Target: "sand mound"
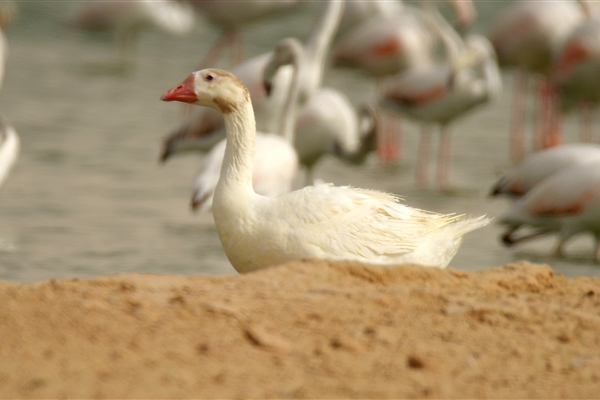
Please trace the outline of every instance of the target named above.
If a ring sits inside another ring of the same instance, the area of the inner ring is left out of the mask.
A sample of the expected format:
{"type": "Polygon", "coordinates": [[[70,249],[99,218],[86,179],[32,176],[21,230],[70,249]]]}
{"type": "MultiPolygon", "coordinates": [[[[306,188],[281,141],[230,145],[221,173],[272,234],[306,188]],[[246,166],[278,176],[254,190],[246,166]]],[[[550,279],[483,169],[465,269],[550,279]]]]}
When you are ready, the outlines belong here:
{"type": "Polygon", "coordinates": [[[319,261],[303,261],[240,276],[215,277],[134,274],[83,280],[73,279],[31,284],[0,283],[0,397],[53,397],[216,397],[329,397],[514,397],[598,397],[600,393],[600,280],[593,278],[568,279],[554,274],[549,267],[519,262],[477,273],[406,266],[380,267],[319,261]]]}

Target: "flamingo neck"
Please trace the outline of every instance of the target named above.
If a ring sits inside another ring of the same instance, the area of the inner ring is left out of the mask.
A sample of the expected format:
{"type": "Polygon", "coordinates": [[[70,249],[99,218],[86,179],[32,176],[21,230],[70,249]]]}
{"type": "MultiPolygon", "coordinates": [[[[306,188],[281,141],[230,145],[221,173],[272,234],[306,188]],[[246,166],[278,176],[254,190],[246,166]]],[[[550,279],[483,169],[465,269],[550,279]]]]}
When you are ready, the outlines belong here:
{"type": "Polygon", "coordinates": [[[303,56],[302,47],[294,48],[294,55],[292,64],[293,70],[291,84],[280,116],[279,127],[279,133],[288,143],[293,144],[294,140],[296,122],[299,104],[299,98],[301,86],[300,84],[301,64],[303,56]]]}
{"type": "Polygon", "coordinates": [[[218,197],[232,197],[231,190],[235,190],[235,196],[245,193],[254,193],[252,183],[256,136],[256,129],[253,109],[250,101],[245,101],[238,105],[236,109],[229,113],[224,113],[223,115],[226,131],[226,145],[221,172],[220,179],[215,191],[215,200],[218,204],[218,197]]]}
{"type": "Polygon", "coordinates": [[[339,0],[329,0],[326,11],[323,16],[319,21],[305,45],[305,52],[306,64],[305,73],[310,75],[305,77],[307,83],[304,91],[307,97],[320,87],[322,83],[325,66],[326,56],[331,45],[333,39],[340,23],[344,5],[344,2],[339,0]]]}
{"type": "Polygon", "coordinates": [[[465,48],[464,42],[460,36],[456,31],[441,14],[439,10],[435,4],[431,2],[426,2],[424,6],[427,19],[431,28],[439,37],[443,45],[446,58],[451,65],[455,64],[465,48]]]}

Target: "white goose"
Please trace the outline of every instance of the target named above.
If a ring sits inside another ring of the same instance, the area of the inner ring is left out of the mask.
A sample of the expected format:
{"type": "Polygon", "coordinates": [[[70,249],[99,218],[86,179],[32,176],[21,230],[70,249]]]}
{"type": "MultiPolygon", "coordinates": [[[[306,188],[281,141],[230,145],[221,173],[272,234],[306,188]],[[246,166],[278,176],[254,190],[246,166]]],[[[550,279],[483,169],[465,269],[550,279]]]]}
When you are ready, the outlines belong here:
{"type": "Polygon", "coordinates": [[[382,264],[413,263],[435,267],[445,267],[456,253],[464,234],[490,223],[486,217],[466,218],[462,216],[438,214],[411,208],[401,204],[396,196],[376,191],[320,184],[272,198],[257,195],[252,187],[255,142],[256,138],[254,115],[248,91],[241,81],[228,72],[216,69],[207,69],[193,73],[184,81],[161,96],[164,101],[180,101],[215,108],[224,115],[227,144],[220,178],[214,195],[213,214],[217,231],[227,257],[238,272],[247,272],[307,257],[357,260],[382,264]]]}

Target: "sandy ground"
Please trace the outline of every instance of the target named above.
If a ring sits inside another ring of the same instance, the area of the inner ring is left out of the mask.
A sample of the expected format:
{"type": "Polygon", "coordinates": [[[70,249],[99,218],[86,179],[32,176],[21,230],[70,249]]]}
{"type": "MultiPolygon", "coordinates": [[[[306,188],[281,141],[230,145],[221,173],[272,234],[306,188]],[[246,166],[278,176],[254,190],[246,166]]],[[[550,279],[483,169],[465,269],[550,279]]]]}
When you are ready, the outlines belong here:
{"type": "Polygon", "coordinates": [[[220,277],[136,274],[112,276],[86,280],[72,279],[30,284],[0,283],[0,396],[6,398],[174,397],[249,398],[278,397],[343,398],[417,397],[600,398],[600,280],[587,277],[571,279],[555,275],[549,267],[520,262],[476,273],[406,266],[378,267],[349,263],[303,261],[244,275],[220,277]]]}

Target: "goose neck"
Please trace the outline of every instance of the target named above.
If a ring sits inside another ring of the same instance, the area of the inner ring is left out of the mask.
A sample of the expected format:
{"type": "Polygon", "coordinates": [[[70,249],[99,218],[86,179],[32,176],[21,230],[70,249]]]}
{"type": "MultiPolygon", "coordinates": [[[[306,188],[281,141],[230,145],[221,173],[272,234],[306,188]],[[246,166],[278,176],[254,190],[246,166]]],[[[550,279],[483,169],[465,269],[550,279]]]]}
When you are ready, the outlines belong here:
{"type": "Polygon", "coordinates": [[[255,153],[256,131],[253,108],[250,101],[246,101],[239,105],[236,109],[229,113],[223,114],[225,124],[227,141],[223,161],[219,183],[228,186],[235,185],[252,191],[252,177],[255,153]]]}
{"type": "Polygon", "coordinates": [[[292,65],[293,69],[291,85],[284,104],[280,118],[279,132],[281,136],[291,144],[294,142],[295,128],[301,84],[300,83],[300,75],[304,67],[302,61],[303,55],[301,46],[293,50],[295,54],[293,58],[292,65]]]}

